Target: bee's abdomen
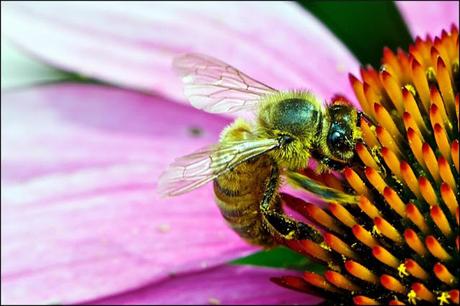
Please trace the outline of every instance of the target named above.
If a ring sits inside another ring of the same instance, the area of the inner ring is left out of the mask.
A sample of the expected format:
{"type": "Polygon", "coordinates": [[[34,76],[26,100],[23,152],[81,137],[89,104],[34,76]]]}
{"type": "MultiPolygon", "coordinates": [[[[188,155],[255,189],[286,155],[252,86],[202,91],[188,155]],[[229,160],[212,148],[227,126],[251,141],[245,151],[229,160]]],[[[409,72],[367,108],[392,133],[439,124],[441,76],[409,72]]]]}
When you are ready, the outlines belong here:
{"type": "Polygon", "coordinates": [[[264,194],[266,182],[274,165],[272,160],[268,157],[264,156],[242,164],[225,174],[218,177],[214,182],[214,190],[217,203],[223,216],[235,232],[236,232],[243,238],[254,244],[268,246],[273,242],[269,233],[265,228],[259,206],[264,194]]]}

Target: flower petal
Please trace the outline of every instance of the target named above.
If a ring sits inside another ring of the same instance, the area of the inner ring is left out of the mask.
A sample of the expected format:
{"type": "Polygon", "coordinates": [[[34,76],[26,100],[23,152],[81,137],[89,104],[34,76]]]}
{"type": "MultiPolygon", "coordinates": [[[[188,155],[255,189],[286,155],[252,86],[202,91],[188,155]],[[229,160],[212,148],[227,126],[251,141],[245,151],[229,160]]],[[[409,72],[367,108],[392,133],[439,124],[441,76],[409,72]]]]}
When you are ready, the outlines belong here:
{"type": "Polygon", "coordinates": [[[49,67],[29,57],[19,50],[10,42],[2,36],[1,41],[1,86],[2,90],[15,88],[41,83],[63,80],[66,76],[65,74],[49,67]]]}
{"type": "Polygon", "coordinates": [[[459,15],[459,1],[397,1],[395,2],[407,24],[413,37],[419,36],[424,37],[428,34],[434,35],[438,35],[441,31],[450,29],[451,24],[454,23],[458,25],[459,15]]]}
{"type": "Polygon", "coordinates": [[[193,51],[208,54],[231,64],[258,80],[280,89],[310,89],[327,100],[337,93],[352,96],[352,91],[348,83],[347,72],[358,72],[358,63],[342,43],[315,18],[295,3],[286,2],[250,3],[226,2],[212,3],[166,2],[162,3],[154,2],[70,2],[66,3],[47,2],[43,3],[9,3],[4,6],[5,34],[26,49],[53,65],[127,87],[161,93],[170,97],[183,99],[182,86],[170,68],[173,57],[181,53],[193,51]]]}
{"type": "Polygon", "coordinates": [[[190,305],[223,304],[228,305],[269,305],[292,304],[304,304],[313,305],[321,302],[320,298],[289,290],[278,286],[269,281],[271,277],[293,272],[279,269],[257,268],[245,266],[233,266],[224,265],[209,269],[185,275],[179,275],[165,279],[136,290],[118,295],[90,302],[90,304],[102,305],[163,304],[190,305]]]}
{"type": "Polygon", "coordinates": [[[226,226],[213,200],[213,194],[209,186],[184,196],[170,199],[160,199],[155,190],[155,181],[159,175],[174,158],[206,144],[215,142],[219,131],[226,125],[227,120],[158,98],[123,90],[94,85],[69,84],[50,86],[2,94],[1,112],[2,172],[1,216],[2,228],[2,303],[74,303],[109,295],[139,287],[173,273],[198,270],[247,254],[253,250],[226,226]],[[198,128],[203,131],[198,137],[198,128]]]}

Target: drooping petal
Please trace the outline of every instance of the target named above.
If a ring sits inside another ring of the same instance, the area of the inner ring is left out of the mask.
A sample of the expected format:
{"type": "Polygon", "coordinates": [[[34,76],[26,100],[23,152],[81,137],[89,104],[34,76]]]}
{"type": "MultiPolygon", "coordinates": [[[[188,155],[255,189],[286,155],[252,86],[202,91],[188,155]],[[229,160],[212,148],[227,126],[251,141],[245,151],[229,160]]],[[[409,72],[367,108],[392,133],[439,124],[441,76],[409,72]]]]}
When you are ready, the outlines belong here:
{"type": "Polygon", "coordinates": [[[190,274],[173,276],[133,291],[89,302],[90,304],[103,305],[116,304],[120,305],[147,304],[203,305],[207,304],[242,305],[263,305],[298,304],[314,305],[320,302],[320,298],[299,293],[279,287],[269,281],[269,278],[287,272],[284,270],[245,266],[233,266],[224,265],[190,274]]]}
{"type": "Polygon", "coordinates": [[[427,34],[431,34],[431,35],[440,33],[443,29],[449,29],[451,24],[454,23],[458,26],[459,18],[459,1],[397,1],[395,2],[407,24],[413,37],[419,36],[424,38],[427,34]]]}
{"type": "Polygon", "coordinates": [[[183,100],[182,87],[178,78],[171,69],[171,62],[174,56],[191,51],[204,53],[213,56],[233,65],[256,79],[279,89],[310,89],[326,99],[337,93],[352,96],[345,71],[357,73],[358,63],[342,43],[317,20],[295,3],[285,2],[253,3],[221,2],[217,3],[169,2],[162,3],[154,2],[74,2],[64,3],[48,2],[44,3],[13,3],[3,4],[2,16],[6,35],[27,50],[53,65],[120,85],[148,91],[152,91],[183,100]]]}
{"type": "Polygon", "coordinates": [[[2,303],[72,303],[106,296],[139,287],[174,273],[197,270],[220,263],[253,250],[226,226],[214,203],[210,186],[180,197],[169,199],[160,199],[155,190],[158,176],[174,158],[217,140],[218,133],[226,124],[227,120],[158,98],[124,90],[92,85],[67,84],[49,86],[2,94],[1,116],[2,172],[1,217],[2,237],[2,303]]]}

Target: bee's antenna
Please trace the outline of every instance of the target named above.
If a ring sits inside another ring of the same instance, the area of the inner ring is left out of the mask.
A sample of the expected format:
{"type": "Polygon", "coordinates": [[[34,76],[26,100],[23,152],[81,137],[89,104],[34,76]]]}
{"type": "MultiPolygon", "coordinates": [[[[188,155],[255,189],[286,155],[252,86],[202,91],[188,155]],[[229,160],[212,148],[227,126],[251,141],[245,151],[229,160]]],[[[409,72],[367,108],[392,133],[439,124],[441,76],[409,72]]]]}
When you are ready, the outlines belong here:
{"type": "Polygon", "coordinates": [[[358,112],[357,117],[358,121],[357,119],[357,122],[359,126],[360,119],[363,118],[367,121],[373,124],[374,125],[375,125],[374,121],[366,114],[363,112],[358,112]]]}

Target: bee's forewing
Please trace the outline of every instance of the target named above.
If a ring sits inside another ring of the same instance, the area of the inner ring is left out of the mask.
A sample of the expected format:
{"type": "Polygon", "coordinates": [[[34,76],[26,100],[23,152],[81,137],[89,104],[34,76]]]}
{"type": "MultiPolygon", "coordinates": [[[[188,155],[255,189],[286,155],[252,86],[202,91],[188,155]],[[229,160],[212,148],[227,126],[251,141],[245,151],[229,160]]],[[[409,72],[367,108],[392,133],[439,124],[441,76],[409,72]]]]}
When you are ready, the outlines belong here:
{"type": "Polygon", "coordinates": [[[159,193],[165,196],[174,196],[186,193],[200,187],[247,160],[267,152],[271,150],[279,145],[278,141],[273,139],[263,139],[259,140],[250,140],[226,142],[216,145],[209,146],[189,155],[176,159],[160,177],[158,188],[159,193]]]}
{"type": "Polygon", "coordinates": [[[256,109],[258,104],[263,96],[277,92],[277,90],[259,82],[241,72],[237,69],[221,61],[211,57],[199,54],[186,54],[175,59],[173,65],[182,77],[185,85],[185,94],[188,98],[194,107],[213,113],[221,113],[234,112],[244,110],[252,110],[256,109]]]}

